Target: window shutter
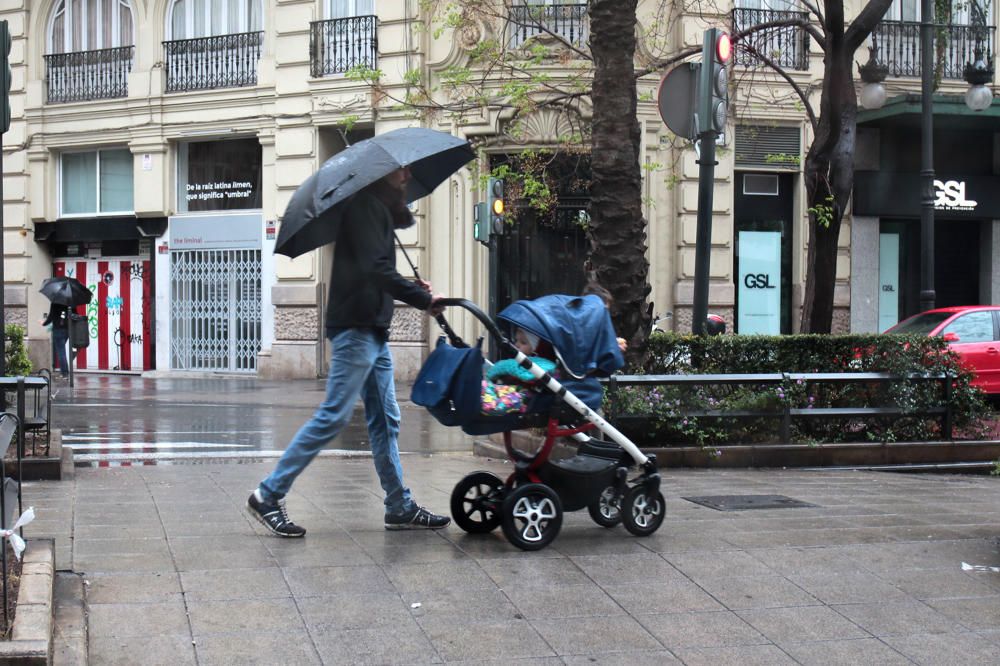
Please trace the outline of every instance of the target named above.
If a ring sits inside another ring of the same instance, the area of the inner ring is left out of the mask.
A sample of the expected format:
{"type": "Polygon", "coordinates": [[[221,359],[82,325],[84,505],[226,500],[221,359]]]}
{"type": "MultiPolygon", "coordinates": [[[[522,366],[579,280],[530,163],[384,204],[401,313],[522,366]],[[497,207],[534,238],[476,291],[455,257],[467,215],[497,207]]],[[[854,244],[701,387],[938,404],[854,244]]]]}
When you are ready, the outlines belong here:
{"type": "Polygon", "coordinates": [[[735,136],[735,165],[737,169],[762,169],[799,172],[801,159],[801,139],[800,126],[763,126],[737,125],[735,136]]]}

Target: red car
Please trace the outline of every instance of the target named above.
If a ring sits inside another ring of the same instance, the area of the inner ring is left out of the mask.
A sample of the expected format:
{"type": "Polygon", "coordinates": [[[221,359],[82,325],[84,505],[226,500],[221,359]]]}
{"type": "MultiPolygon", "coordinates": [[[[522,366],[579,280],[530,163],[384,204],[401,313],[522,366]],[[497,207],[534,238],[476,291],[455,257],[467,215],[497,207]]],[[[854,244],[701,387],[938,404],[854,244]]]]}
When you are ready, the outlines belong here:
{"type": "Polygon", "coordinates": [[[961,358],[965,366],[976,372],[976,379],[971,383],[989,394],[1000,395],[1000,306],[954,306],[927,311],[913,316],[888,329],[887,333],[937,336],[941,335],[961,358]]]}

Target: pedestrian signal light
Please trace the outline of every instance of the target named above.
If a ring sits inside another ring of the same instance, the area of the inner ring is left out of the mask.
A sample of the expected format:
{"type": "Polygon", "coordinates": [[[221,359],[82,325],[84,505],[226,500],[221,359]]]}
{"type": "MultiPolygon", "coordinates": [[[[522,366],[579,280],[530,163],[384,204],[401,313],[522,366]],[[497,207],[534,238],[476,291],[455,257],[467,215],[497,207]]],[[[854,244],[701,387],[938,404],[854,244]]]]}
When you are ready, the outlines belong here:
{"type": "Polygon", "coordinates": [[[504,183],[503,179],[491,177],[488,182],[488,197],[490,216],[491,232],[494,234],[503,234],[505,208],[504,193],[504,183]]]}
{"type": "Polygon", "coordinates": [[[480,202],[475,205],[474,212],[474,239],[485,245],[489,245],[490,229],[491,224],[489,210],[485,202],[480,202]]]}

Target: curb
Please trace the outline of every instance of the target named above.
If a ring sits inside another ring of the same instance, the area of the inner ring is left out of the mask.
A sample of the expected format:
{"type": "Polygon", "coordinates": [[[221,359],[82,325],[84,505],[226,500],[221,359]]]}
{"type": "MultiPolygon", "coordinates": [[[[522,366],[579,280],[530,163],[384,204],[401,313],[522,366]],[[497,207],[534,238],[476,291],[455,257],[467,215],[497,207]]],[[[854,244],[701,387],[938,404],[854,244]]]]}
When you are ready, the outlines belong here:
{"type": "MultiPolygon", "coordinates": [[[[63,479],[63,462],[68,450],[62,446],[62,439],[61,430],[55,429],[50,431],[49,456],[29,457],[22,458],[21,471],[22,481],[53,480],[58,481],[63,479]]],[[[10,476],[16,476],[16,460],[6,459],[4,463],[6,473],[10,476]]]]}
{"type": "Polygon", "coordinates": [[[49,665],[52,660],[54,558],[54,539],[38,539],[29,541],[23,556],[21,579],[11,640],[0,642],[0,663],[6,664],[49,665]]]}
{"type": "MultiPolygon", "coordinates": [[[[904,466],[937,466],[960,465],[983,467],[992,467],[1000,457],[1000,441],[941,441],[937,442],[865,443],[745,445],[721,445],[717,447],[641,447],[646,454],[655,454],[660,468],[860,468],[904,466]]],[[[507,459],[505,447],[491,438],[474,440],[473,455],[489,458],[507,459]]],[[[513,446],[533,452],[539,448],[543,439],[524,432],[513,432],[513,446]]],[[[552,458],[557,460],[575,454],[575,447],[558,441],[552,451],[552,458]]]]}

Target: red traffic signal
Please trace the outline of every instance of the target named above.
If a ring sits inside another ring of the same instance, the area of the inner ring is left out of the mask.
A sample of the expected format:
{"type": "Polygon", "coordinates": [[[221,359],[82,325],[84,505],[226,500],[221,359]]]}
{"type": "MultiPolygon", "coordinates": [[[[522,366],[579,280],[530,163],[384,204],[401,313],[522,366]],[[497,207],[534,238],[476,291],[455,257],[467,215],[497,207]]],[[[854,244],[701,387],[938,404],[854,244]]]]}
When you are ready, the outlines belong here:
{"type": "Polygon", "coordinates": [[[719,32],[717,36],[715,48],[716,52],[716,61],[721,64],[724,64],[728,62],[732,54],[732,42],[730,37],[727,33],[719,32]]]}

